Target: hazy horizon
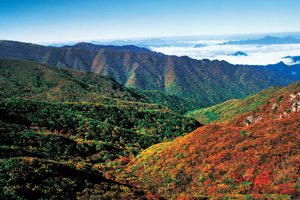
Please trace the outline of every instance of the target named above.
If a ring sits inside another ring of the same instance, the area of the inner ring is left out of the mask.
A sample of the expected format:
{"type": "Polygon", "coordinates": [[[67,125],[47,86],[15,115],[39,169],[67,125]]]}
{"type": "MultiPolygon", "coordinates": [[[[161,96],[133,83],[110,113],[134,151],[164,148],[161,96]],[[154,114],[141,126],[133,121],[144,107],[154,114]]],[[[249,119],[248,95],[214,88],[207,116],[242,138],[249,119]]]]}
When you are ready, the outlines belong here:
{"type": "Polygon", "coordinates": [[[214,41],[222,41],[252,39],[256,39],[268,36],[286,37],[296,35],[300,40],[300,22],[294,19],[300,18],[299,8],[300,0],[258,0],[248,1],[226,0],[221,1],[215,0],[208,1],[200,0],[153,0],[149,1],[131,0],[88,0],[84,1],[78,0],[53,0],[49,1],[31,0],[27,1],[19,0],[0,0],[0,40],[10,40],[45,45],[53,45],[73,44],[80,42],[108,43],[115,40],[139,40],[156,38],[165,40],[166,46],[161,46],[149,43],[146,47],[152,50],[167,54],[180,56],[185,55],[197,59],[204,59],[202,58],[225,60],[234,64],[272,64],[282,61],[292,64],[290,60],[283,59],[284,56],[292,56],[299,55],[300,45],[276,45],[265,47],[252,45],[244,46],[231,46],[223,47],[215,45],[214,41]],[[237,56],[227,56],[236,51],[245,51],[249,56],[245,57],[237,56]],[[202,48],[196,49],[192,47],[199,41],[204,41],[209,44],[202,48]]]}
{"type": "Polygon", "coordinates": [[[27,1],[19,0],[2,0],[0,3],[0,39],[36,43],[42,43],[72,41],[105,40],[109,39],[140,38],[154,38],[188,36],[205,36],[228,35],[269,33],[300,32],[300,24],[297,20],[300,16],[298,9],[300,5],[300,1],[296,0],[271,0],[259,1],[261,0],[245,1],[227,0],[221,1],[213,0],[209,1],[195,0],[180,1],[178,0],[154,0],[150,1],[128,0],[89,0],[85,1],[75,0],[67,0],[63,1],[57,0],[47,1],[31,0],[27,1]]]}

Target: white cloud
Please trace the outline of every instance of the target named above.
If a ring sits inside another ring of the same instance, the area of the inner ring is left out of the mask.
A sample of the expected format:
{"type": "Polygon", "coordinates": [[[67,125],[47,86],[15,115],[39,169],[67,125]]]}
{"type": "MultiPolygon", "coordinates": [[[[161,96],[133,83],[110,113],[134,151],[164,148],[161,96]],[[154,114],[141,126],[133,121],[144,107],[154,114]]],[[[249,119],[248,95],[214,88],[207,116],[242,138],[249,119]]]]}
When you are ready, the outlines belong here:
{"type": "Polygon", "coordinates": [[[181,56],[185,55],[197,59],[201,59],[205,58],[213,60],[225,60],[230,63],[235,64],[263,65],[274,64],[282,61],[288,64],[296,64],[290,59],[282,57],[291,56],[300,56],[300,44],[294,44],[272,45],[217,45],[215,41],[208,41],[198,41],[196,42],[209,45],[204,47],[199,48],[187,47],[167,47],[151,48],[152,50],[163,53],[169,55],[174,55],[181,56]],[[241,51],[247,54],[249,56],[228,56],[228,55],[236,52],[241,51]]]}

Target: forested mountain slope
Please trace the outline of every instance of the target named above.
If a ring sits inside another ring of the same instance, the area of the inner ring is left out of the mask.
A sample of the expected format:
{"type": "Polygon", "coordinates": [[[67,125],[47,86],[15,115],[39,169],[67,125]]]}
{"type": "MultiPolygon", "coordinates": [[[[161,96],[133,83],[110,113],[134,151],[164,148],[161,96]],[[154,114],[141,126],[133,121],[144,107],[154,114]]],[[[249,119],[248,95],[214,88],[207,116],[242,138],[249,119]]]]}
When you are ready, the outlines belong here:
{"type": "Polygon", "coordinates": [[[188,111],[203,107],[203,104],[191,99],[181,98],[174,95],[170,95],[157,91],[150,91],[138,90],[133,88],[129,89],[118,83],[109,76],[102,75],[98,75],[89,71],[81,71],[70,69],[53,67],[45,64],[22,60],[4,58],[0,58],[0,97],[21,97],[27,99],[33,99],[54,102],[83,102],[112,104],[123,104],[147,107],[166,108],[166,106],[176,112],[183,114],[188,111]],[[151,103],[146,105],[141,103],[151,103]]]}
{"type": "Polygon", "coordinates": [[[180,57],[172,56],[166,57],[150,52],[117,51],[108,49],[94,50],[79,48],[66,48],[46,47],[38,45],[9,41],[0,41],[0,57],[17,58],[46,63],[55,66],[95,72],[95,73],[108,75],[112,77],[117,81],[125,86],[132,87],[144,90],[155,90],[185,98],[195,99],[205,107],[234,98],[240,98],[261,90],[273,85],[286,85],[296,80],[295,77],[284,74],[276,73],[272,70],[266,71],[260,68],[237,65],[233,65],[223,61],[195,60],[188,57],[180,57]]]}
{"type": "MultiPolygon", "coordinates": [[[[229,199],[296,199],[300,197],[300,159],[299,132],[300,120],[300,85],[299,81],[284,87],[272,87],[240,100],[232,100],[205,110],[208,114],[199,114],[199,122],[204,115],[206,122],[220,122],[225,124],[211,124],[204,126],[193,118],[178,114],[173,111],[181,112],[185,110],[177,107],[175,102],[182,103],[188,107],[189,102],[193,104],[192,100],[165,94],[158,91],[128,89],[108,76],[100,75],[87,71],[59,68],[39,63],[16,59],[0,58],[0,199],[33,199],[37,198],[56,199],[229,199]]],[[[160,78],[153,75],[161,73],[161,77],[168,77],[170,90],[175,90],[177,95],[192,95],[180,88],[190,88],[195,84],[204,94],[200,97],[208,104],[226,97],[221,95],[235,94],[244,95],[238,88],[251,89],[250,93],[271,83],[272,77],[278,77],[276,83],[284,84],[289,81],[283,77],[273,76],[273,72],[261,73],[260,68],[231,65],[223,61],[194,60],[187,57],[162,57],[152,54],[126,51],[100,50],[95,58],[97,69],[110,70],[117,72],[120,82],[130,69],[136,79],[122,84],[133,86],[139,82],[144,88],[160,86],[160,78]],[[198,82],[191,82],[194,76],[204,80],[203,88],[216,87],[204,93],[198,82]],[[222,96],[205,96],[208,94],[217,94],[222,96]],[[237,88],[227,88],[231,84],[237,88]]]]}
{"type": "Polygon", "coordinates": [[[20,97],[28,99],[35,99],[45,101],[76,102],[80,101],[101,103],[100,102],[112,101],[113,97],[117,100],[125,100],[139,102],[148,102],[145,99],[131,90],[118,83],[110,77],[96,74],[89,72],[84,72],[76,70],[53,67],[49,65],[40,63],[22,60],[14,59],[0,58],[0,96],[12,98],[20,97]]]}
{"type": "Polygon", "coordinates": [[[140,154],[127,165],[124,165],[120,173],[114,172],[115,180],[124,181],[130,177],[135,177],[131,184],[149,189],[152,193],[168,199],[292,199],[298,199],[300,195],[299,179],[300,163],[300,148],[299,143],[300,133],[299,129],[300,123],[300,92],[299,81],[287,87],[273,92],[273,96],[252,112],[246,113],[233,119],[228,125],[210,124],[200,128],[185,136],[180,137],[173,141],[157,144],[147,149],[140,154]]]}
{"type": "Polygon", "coordinates": [[[109,77],[92,73],[54,67],[44,64],[16,59],[0,58],[0,160],[0,199],[37,199],[42,198],[51,199],[74,199],[81,198],[116,199],[145,198],[156,195],[146,190],[106,178],[105,163],[109,163],[113,160],[119,160],[123,164],[128,163],[130,158],[154,144],[165,141],[170,141],[179,136],[184,135],[202,125],[195,120],[178,114],[164,106],[160,105],[147,103],[148,100],[118,83],[109,77]]]}
{"type": "Polygon", "coordinates": [[[292,93],[299,87],[300,83],[299,81],[291,84],[285,87],[271,87],[249,96],[242,99],[233,99],[220,104],[215,105],[210,107],[192,111],[186,112],[186,116],[192,117],[204,124],[215,123],[229,124],[233,119],[246,113],[255,111],[264,104],[268,102],[276,96],[280,96],[282,94],[288,93],[292,93]]]}

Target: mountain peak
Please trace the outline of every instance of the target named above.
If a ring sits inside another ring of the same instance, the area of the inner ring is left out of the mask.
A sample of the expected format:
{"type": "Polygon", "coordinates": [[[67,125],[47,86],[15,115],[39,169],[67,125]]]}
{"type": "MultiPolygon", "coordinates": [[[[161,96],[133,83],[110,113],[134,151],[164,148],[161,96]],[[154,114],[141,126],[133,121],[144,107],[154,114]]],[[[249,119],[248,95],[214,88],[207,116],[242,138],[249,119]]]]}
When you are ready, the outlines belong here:
{"type": "Polygon", "coordinates": [[[240,51],[235,52],[237,53],[232,54],[228,54],[228,56],[249,56],[245,53],[240,51]]]}

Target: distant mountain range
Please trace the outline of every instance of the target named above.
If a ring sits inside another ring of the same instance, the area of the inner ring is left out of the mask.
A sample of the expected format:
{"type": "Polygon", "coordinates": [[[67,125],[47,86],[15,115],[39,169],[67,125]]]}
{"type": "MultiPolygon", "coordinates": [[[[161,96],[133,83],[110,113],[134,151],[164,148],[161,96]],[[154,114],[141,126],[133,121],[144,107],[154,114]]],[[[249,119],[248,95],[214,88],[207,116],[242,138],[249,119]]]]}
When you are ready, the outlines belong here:
{"type": "Polygon", "coordinates": [[[81,42],[74,45],[65,45],[60,48],[80,48],[94,50],[109,49],[119,51],[125,51],[127,50],[137,52],[149,52],[157,54],[163,56],[168,56],[162,53],[155,52],[143,47],[140,47],[132,45],[125,45],[121,46],[111,45],[99,45],[90,43],[82,42],[81,42]]]}
{"type": "Polygon", "coordinates": [[[291,37],[282,38],[269,36],[267,36],[265,37],[260,39],[254,40],[249,40],[231,41],[226,42],[219,44],[222,45],[251,45],[256,44],[263,45],[280,44],[295,44],[300,43],[300,39],[298,39],[291,37]]]}
{"type": "Polygon", "coordinates": [[[287,76],[293,76],[297,79],[295,80],[300,80],[300,64],[288,65],[281,61],[282,62],[276,63],[278,64],[262,65],[255,65],[255,67],[259,67],[267,71],[271,70],[281,74],[285,74],[287,76]]]}
{"type": "Polygon", "coordinates": [[[54,47],[47,47],[33,44],[9,41],[0,41],[0,57],[15,58],[45,63],[54,66],[94,72],[98,74],[108,75],[124,86],[136,88],[143,90],[156,90],[168,94],[175,95],[180,97],[193,99],[201,103],[204,107],[218,103],[234,98],[240,98],[258,91],[273,85],[286,85],[296,80],[296,76],[279,73],[273,70],[266,71],[260,67],[256,67],[230,64],[224,61],[196,60],[185,56],[181,57],[173,56],[166,57],[148,51],[140,52],[136,52],[128,50],[118,51],[109,49],[91,50],[90,47],[96,46],[83,44],[84,48],[64,47],[60,48],[54,47]]]}
{"type": "Polygon", "coordinates": [[[90,43],[81,42],[74,45],[65,45],[61,47],[64,48],[81,48],[95,50],[107,49],[118,50],[128,50],[136,52],[150,52],[152,51],[146,48],[143,48],[132,45],[114,46],[116,45],[98,45],[90,43]]]}
{"type": "Polygon", "coordinates": [[[288,56],[283,58],[288,58],[292,59],[293,62],[300,62],[300,56],[288,56]]]}
{"type": "Polygon", "coordinates": [[[128,41],[120,40],[116,40],[108,42],[104,42],[92,41],[92,43],[103,45],[115,45],[119,46],[128,45],[135,45],[135,46],[147,48],[152,47],[169,47],[169,46],[166,41],[165,41],[161,39],[156,38],[151,38],[153,39],[134,40],[126,40],[128,41]]]}

